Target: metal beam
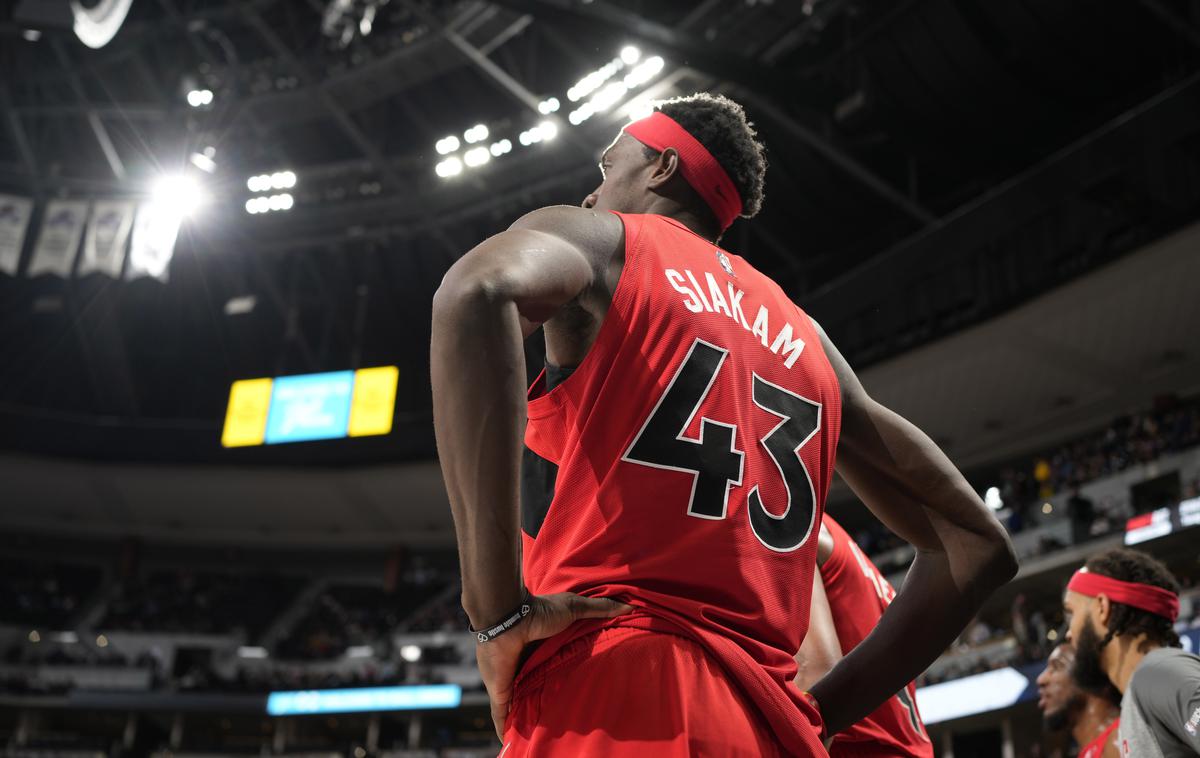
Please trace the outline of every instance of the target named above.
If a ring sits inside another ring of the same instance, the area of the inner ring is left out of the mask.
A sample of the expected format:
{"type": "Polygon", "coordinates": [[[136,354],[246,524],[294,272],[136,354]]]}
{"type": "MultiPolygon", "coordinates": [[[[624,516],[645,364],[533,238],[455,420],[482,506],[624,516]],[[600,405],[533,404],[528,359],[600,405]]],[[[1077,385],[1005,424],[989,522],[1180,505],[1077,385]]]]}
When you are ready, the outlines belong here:
{"type": "Polygon", "coordinates": [[[1194,47],[1200,48],[1200,31],[1179,16],[1171,9],[1158,0],[1138,0],[1142,5],[1164,24],[1194,47]]]}
{"type": "Polygon", "coordinates": [[[766,66],[760,61],[725,50],[717,50],[711,42],[691,35],[684,31],[657,23],[641,15],[609,3],[580,3],[569,0],[492,0],[519,13],[532,15],[539,21],[562,26],[581,36],[595,37],[597,32],[604,32],[624,41],[638,42],[673,61],[733,82],[773,97],[786,95],[795,96],[807,84],[791,74],[766,66]]]}
{"type": "Polygon", "coordinates": [[[850,156],[834,146],[771,102],[750,91],[742,90],[741,98],[758,112],[769,118],[781,127],[791,136],[817,152],[857,181],[925,226],[935,223],[936,217],[917,203],[904,195],[850,156]]]}
{"type": "Polygon", "coordinates": [[[101,119],[89,102],[86,93],[69,57],[60,40],[54,37],[50,43],[66,75],[69,83],[85,113],[86,118],[99,145],[116,179],[123,181],[126,177],[126,170],[101,119]]]}
{"type": "MultiPolygon", "coordinates": [[[[553,122],[558,128],[558,133],[577,148],[590,155],[595,152],[592,147],[584,142],[573,132],[562,118],[554,114],[548,115],[542,114],[538,108],[542,98],[531,91],[496,64],[480,49],[475,46],[415,0],[401,0],[403,5],[433,28],[438,29],[443,36],[471,62],[480,69],[518,102],[528,108],[540,118],[553,122]]],[[[530,19],[527,13],[515,22],[523,26],[528,24],[530,19]]]]}
{"type": "Polygon", "coordinates": [[[8,126],[36,192],[40,194],[41,178],[34,152],[26,134],[17,112],[13,107],[6,86],[0,81],[0,111],[4,112],[8,126]]]}
{"type": "Polygon", "coordinates": [[[282,60],[307,84],[311,86],[319,101],[342,131],[362,153],[377,163],[382,173],[393,183],[397,185],[402,183],[401,179],[390,166],[385,157],[351,117],[328,92],[321,78],[310,71],[307,67],[253,9],[246,8],[243,15],[247,21],[282,60]]]}

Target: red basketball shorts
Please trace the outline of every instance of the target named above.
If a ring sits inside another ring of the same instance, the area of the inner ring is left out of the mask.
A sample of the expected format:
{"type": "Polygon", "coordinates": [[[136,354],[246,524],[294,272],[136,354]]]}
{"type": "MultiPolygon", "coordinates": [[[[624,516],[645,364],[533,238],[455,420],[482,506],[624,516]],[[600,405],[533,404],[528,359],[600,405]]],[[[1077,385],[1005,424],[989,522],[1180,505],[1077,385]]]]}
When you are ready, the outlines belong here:
{"type": "Polygon", "coordinates": [[[697,642],[676,635],[626,627],[607,628],[572,641],[523,676],[518,685],[504,734],[501,758],[536,756],[667,758],[690,756],[770,757],[783,755],[762,717],[720,666],[697,642]]]}

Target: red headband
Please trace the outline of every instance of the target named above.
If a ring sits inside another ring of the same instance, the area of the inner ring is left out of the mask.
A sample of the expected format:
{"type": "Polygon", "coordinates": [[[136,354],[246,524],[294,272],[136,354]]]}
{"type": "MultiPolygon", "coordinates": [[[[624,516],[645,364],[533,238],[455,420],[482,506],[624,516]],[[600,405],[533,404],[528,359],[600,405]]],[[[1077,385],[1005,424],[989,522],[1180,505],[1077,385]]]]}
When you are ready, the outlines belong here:
{"type": "Polygon", "coordinates": [[[728,228],[742,212],[742,201],[730,177],[705,147],[679,124],[661,111],[656,111],[647,117],[624,126],[625,132],[650,148],[661,151],[672,147],[679,153],[680,169],[684,178],[706,202],[716,217],[722,231],[728,228]]]}
{"type": "Polygon", "coordinates": [[[1084,567],[1076,572],[1067,585],[1068,590],[1092,597],[1102,593],[1108,597],[1110,601],[1120,603],[1164,617],[1173,622],[1178,618],[1180,607],[1179,599],[1176,594],[1166,589],[1142,583],[1127,582],[1090,572],[1084,567]]]}

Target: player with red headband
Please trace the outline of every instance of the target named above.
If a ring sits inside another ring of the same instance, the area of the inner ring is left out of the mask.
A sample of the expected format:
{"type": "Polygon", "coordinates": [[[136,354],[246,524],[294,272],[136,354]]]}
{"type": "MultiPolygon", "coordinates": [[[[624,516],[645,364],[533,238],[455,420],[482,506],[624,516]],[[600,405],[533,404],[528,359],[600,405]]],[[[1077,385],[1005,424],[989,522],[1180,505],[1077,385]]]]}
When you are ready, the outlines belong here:
{"type": "Polygon", "coordinates": [[[579,207],[550,207],[534,211],[466,254],[447,274],[434,300],[431,356],[435,430],[458,539],[465,608],[478,637],[477,656],[505,756],[824,755],[821,717],[831,733],[853,723],[909,682],[955,638],[991,590],[1009,578],[1016,567],[1006,534],[955,468],[925,435],[873,401],[825,335],[777,285],[717,242],[735,218],[753,216],[761,205],[766,159],[741,107],[724,97],[702,94],[661,103],[650,117],[627,125],[601,156],[602,183],[579,207]],[[886,523],[921,549],[905,585],[873,635],[803,695],[791,682],[809,614],[817,531],[836,459],[839,472],[886,523]],[[548,366],[527,390],[522,342],[542,324],[548,366]]]}
{"type": "Polygon", "coordinates": [[[1180,642],[1173,626],[1179,614],[1179,584],[1164,565],[1141,552],[1114,548],[1091,558],[1069,581],[1064,597],[1064,609],[1069,625],[1067,639],[1076,649],[1073,676],[1082,688],[1099,691],[1110,682],[1123,694],[1118,732],[1122,755],[1143,758],[1171,758],[1200,755],[1200,658],[1178,649],[1180,642]]]}

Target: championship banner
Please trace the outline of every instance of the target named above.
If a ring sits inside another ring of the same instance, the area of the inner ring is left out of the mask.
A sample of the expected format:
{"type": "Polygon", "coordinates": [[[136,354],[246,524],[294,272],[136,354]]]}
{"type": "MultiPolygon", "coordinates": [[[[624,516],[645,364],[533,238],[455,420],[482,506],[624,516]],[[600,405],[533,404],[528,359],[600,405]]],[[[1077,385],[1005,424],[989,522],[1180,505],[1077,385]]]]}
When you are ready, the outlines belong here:
{"type": "Polygon", "coordinates": [[[81,276],[94,271],[116,278],[120,275],[124,252],[133,223],[135,204],[127,201],[97,201],[93,206],[84,237],[83,249],[77,274],[81,276]]]}
{"type": "Polygon", "coordinates": [[[44,273],[49,273],[64,277],[70,275],[87,217],[88,203],[84,201],[66,200],[53,200],[48,203],[42,221],[40,233],[27,274],[33,276],[44,273]]]}
{"type": "Polygon", "coordinates": [[[0,271],[13,275],[17,273],[21,253],[32,211],[33,204],[30,199],[3,194],[0,194],[0,271]]]}
{"type": "Polygon", "coordinates": [[[182,218],[179,213],[164,205],[151,201],[142,203],[137,211],[133,226],[127,278],[131,279],[143,276],[151,276],[165,282],[182,218]]]}

